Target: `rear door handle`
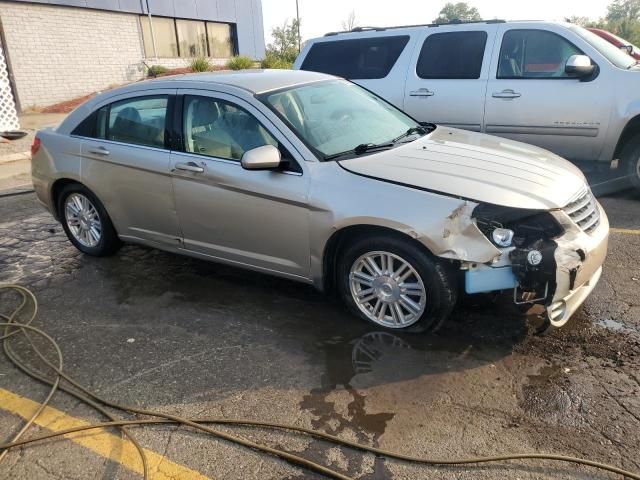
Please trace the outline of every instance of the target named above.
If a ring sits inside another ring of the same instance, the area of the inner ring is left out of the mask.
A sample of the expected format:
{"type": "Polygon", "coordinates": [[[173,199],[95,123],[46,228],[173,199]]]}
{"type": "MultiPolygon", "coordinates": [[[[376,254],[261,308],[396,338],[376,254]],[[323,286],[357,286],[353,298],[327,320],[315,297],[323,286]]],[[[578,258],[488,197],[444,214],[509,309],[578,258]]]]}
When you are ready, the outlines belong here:
{"type": "Polygon", "coordinates": [[[104,147],[100,146],[100,147],[89,148],[88,151],[89,153],[98,155],[105,156],[109,155],[111,153],[104,147]]]}
{"type": "Polygon", "coordinates": [[[204,168],[199,166],[193,162],[190,162],[186,163],[178,163],[175,165],[175,169],[178,170],[186,171],[196,173],[202,173],[204,172],[204,168]]]}
{"type": "Polygon", "coordinates": [[[431,91],[427,88],[419,88],[421,89],[411,91],[409,92],[409,96],[416,97],[426,97],[433,96],[436,94],[432,91],[431,91]]]}
{"type": "Polygon", "coordinates": [[[493,98],[497,98],[510,99],[517,98],[521,97],[521,94],[511,89],[507,89],[500,92],[494,92],[492,95],[493,98]]]}

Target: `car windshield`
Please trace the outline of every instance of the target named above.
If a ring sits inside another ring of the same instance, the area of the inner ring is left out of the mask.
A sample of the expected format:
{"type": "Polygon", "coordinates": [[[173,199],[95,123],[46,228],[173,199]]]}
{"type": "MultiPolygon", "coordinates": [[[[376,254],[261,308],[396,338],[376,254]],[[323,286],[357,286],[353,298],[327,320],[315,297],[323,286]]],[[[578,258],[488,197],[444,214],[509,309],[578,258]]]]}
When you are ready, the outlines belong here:
{"type": "Polygon", "coordinates": [[[637,62],[625,52],[619,48],[595,34],[577,25],[572,25],[568,28],[586,41],[609,61],[614,65],[620,68],[627,69],[634,65],[637,62]]]}
{"type": "Polygon", "coordinates": [[[357,154],[376,150],[376,146],[390,148],[399,143],[398,136],[411,140],[423,128],[416,121],[385,101],[357,85],[344,80],[330,80],[308,85],[298,86],[261,95],[260,99],[270,108],[278,113],[302,140],[325,159],[334,158],[342,155],[357,154]],[[356,153],[356,147],[361,147],[356,153]]]}

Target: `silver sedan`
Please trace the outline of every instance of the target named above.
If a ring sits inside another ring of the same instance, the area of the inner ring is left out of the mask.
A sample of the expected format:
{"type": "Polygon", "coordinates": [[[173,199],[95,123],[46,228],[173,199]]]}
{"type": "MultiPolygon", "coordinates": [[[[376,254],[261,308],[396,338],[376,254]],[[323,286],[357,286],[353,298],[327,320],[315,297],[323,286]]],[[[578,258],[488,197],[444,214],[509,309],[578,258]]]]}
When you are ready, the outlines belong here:
{"type": "Polygon", "coordinates": [[[515,303],[544,305],[550,325],[565,324],[598,282],[607,247],[608,227],[606,215],[591,193],[582,174],[568,162],[545,150],[504,139],[418,122],[367,90],[339,78],[311,72],[271,71],[187,75],[136,83],[98,95],[72,112],[58,128],[39,131],[33,145],[33,183],[40,201],[60,220],[72,244],[88,255],[111,255],[126,241],[290,278],[339,294],[355,314],[384,328],[421,330],[436,327],[449,315],[459,295],[511,290],[515,303]]]}

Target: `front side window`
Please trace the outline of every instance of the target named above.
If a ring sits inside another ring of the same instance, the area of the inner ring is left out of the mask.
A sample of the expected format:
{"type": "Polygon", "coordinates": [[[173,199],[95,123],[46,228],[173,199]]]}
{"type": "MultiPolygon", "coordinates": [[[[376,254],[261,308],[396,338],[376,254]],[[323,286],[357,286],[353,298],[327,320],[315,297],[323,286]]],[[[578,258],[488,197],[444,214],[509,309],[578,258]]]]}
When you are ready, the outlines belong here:
{"type": "Polygon", "coordinates": [[[301,66],[302,70],[314,71],[338,76],[350,79],[378,79],[386,77],[393,67],[409,40],[409,36],[383,36],[379,37],[320,42],[314,44],[310,49],[301,66]]]}
{"type": "Polygon", "coordinates": [[[419,77],[425,79],[478,79],[480,76],[487,38],[487,33],[483,31],[470,31],[466,32],[452,32],[432,34],[428,36],[423,45],[417,63],[416,72],[419,77]]]}
{"type": "Polygon", "coordinates": [[[565,72],[565,65],[570,56],[583,54],[577,47],[561,36],[546,30],[509,30],[504,34],[501,47],[497,78],[512,78],[533,79],[556,78],[573,78],[565,72]]]}
{"type": "Polygon", "coordinates": [[[97,137],[129,144],[149,146],[161,148],[165,148],[166,113],[168,102],[168,96],[152,96],[154,97],[134,98],[116,102],[101,109],[97,112],[97,137]]]}
{"type": "Polygon", "coordinates": [[[254,148],[268,144],[278,146],[278,142],[273,137],[259,122],[255,117],[240,107],[225,101],[209,97],[191,96],[185,96],[183,109],[184,123],[185,150],[190,153],[196,153],[201,155],[239,161],[245,152],[254,148]]]}
{"type": "Polygon", "coordinates": [[[324,158],[348,152],[360,145],[386,143],[404,134],[409,130],[420,126],[413,119],[380,98],[355,84],[342,80],[331,80],[308,85],[298,86],[275,92],[262,94],[259,99],[279,115],[302,140],[324,158]]]}
{"type": "Polygon", "coordinates": [[[152,58],[155,56],[154,51],[154,44],[153,40],[155,37],[155,50],[157,57],[166,58],[173,58],[178,57],[178,46],[175,29],[174,20],[170,18],[157,17],[153,17],[153,37],[152,35],[148,17],[142,16],[141,21],[145,54],[146,58],[152,58]]]}
{"type": "Polygon", "coordinates": [[[207,48],[207,34],[204,22],[187,20],[176,20],[176,27],[178,38],[180,57],[205,57],[208,55],[207,48]]]}

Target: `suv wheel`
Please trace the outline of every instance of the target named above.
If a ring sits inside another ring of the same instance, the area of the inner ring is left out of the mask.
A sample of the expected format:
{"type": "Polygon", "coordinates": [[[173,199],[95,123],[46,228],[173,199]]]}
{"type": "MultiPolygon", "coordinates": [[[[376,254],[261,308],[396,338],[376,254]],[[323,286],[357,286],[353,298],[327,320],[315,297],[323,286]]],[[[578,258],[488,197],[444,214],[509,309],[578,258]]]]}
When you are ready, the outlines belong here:
{"type": "Polygon", "coordinates": [[[58,208],[62,225],[68,238],[74,246],[84,253],[94,256],[105,256],[113,254],[120,248],[121,244],[114,227],[103,205],[92,192],[82,185],[75,183],[64,186],[58,198],[58,208]]]}
{"type": "Polygon", "coordinates": [[[623,148],[620,156],[626,174],[635,188],[640,190],[640,134],[630,139],[623,148]]]}
{"type": "Polygon", "coordinates": [[[370,237],[357,240],[344,251],[338,266],[338,285],[341,296],[349,308],[362,319],[381,327],[398,330],[422,331],[436,329],[446,319],[456,302],[457,296],[456,285],[444,264],[438,261],[410,242],[392,237],[370,237]]]}

